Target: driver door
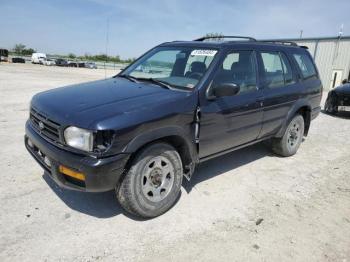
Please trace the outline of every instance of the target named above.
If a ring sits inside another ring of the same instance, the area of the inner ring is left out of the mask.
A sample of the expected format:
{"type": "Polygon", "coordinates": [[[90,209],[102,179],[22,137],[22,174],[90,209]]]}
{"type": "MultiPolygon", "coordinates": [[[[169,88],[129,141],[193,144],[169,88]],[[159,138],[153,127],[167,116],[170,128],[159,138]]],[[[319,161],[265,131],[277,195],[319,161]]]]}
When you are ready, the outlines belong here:
{"type": "Polygon", "coordinates": [[[255,51],[249,50],[237,50],[228,52],[216,73],[210,85],[206,96],[202,96],[200,103],[201,113],[199,144],[199,154],[200,158],[209,157],[213,155],[250,142],[256,140],[259,135],[262,125],[262,119],[263,115],[262,108],[263,97],[262,92],[258,87],[257,74],[257,63],[255,51]],[[240,90],[236,95],[230,96],[207,98],[212,97],[213,89],[221,83],[232,83],[239,86],[240,90]]]}

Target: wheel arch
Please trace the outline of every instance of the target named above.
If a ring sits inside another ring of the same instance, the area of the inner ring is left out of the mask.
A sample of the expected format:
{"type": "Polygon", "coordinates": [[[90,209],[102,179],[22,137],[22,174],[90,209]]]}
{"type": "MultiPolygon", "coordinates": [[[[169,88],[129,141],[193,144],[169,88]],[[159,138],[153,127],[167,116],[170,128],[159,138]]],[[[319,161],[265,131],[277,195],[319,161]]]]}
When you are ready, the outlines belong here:
{"type": "Polygon", "coordinates": [[[130,168],[133,161],[138,152],[151,144],[162,142],[168,143],[176,149],[180,156],[183,164],[184,173],[192,173],[194,168],[195,163],[198,162],[198,157],[197,153],[195,149],[195,144],[191,140],[183,129],[179,127],[166,127],[147,132],[140,135],[136,137],[128,144],[124,150],[124,152],[132,154],[131,155],[126,165],[126,169],[130,168]]]}
{"type": "Polygon", "coordinates": [[[304,136],[307,136],[310,127],[311,121],[311,110],[312,112],[311,104],[306,100],[300,100],[296,103],[295,103],[289,111],[285,120],[281,128],[277,134],[276,137],[282,137],[288,125],[288,124],[296,114],[299,114],[303,116],[305,129],[304,132],[304,136]]]}

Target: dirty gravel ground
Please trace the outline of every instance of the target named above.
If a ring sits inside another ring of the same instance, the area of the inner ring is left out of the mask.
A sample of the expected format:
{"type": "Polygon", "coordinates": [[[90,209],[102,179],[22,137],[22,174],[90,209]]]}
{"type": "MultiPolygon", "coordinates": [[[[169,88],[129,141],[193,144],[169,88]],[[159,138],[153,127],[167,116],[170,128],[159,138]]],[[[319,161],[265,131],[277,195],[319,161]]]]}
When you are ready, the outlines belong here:
{"type": "MultiPolygon", "coordinates": [[[[277,157],[260,144],[240,150],[202,164],[198,169],[191,183],[187,183],[177,204],[167,213],[160,217],[147,221],[138,220],[125,214],[114,198],[113,192],[94,194],[67,191],[58,188],[28,154],[23,145],[24,124],[28,116],[28,104],[32,95],[38,92],[60,86],[104,78],[105,72],[100,70],[48,67],[33,65],[18,65],[0,64],[0,136],[1,152],[0,165],[2,170],[0,186],[0,261],[227,261],[350,261],[350,119],[345,117],[334,117],[322,113],[312,124],[309,135],[295,156],[288,158],[277,157]]],[[[111,76],[115,73],[108,70],[107,75],[111,76]]]]}

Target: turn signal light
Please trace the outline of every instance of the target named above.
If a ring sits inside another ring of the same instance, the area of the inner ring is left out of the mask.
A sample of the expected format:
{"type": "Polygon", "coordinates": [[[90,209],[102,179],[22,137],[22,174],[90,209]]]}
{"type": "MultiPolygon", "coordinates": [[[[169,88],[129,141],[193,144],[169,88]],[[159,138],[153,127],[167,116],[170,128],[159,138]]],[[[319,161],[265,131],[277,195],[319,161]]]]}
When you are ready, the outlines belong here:
{"type": "Polygon", "coordinates": [[[62,165],[60,165],[59,168],[60,173],[61,173],[74,178],[82,181],[85,181],[85,175],[82,173],[77,172],[62,165]]]}

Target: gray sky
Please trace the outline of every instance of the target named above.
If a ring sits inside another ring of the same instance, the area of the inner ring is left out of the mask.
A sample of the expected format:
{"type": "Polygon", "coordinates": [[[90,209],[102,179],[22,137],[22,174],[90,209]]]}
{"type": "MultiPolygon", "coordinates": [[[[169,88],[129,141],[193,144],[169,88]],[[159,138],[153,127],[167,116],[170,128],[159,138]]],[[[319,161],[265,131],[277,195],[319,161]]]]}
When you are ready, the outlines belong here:
{"type": "Polygon", "coordinates": [[[247,35],[259,38],[270,38],[299,37],[300,29],[304,31],[303,37],[322,36],[334,36],[338,34],[341,24],[344,24],[344,34],[350,35],[350,24],[349,20],[350,0],[328,1],[280,1],[206,0],[197,1],[191,0],[149,0],[145,1],[121,0],[49,0],[45,1],[33,0],[1,0],[1,6],[0,24],[1,28],[0,47],[11,48],[17,43],[22,43],[39,51],[47,53],[66,54],[72,52],[80,55],[85,53],[96,54],[105,52],[107,18],[109,22],[109,38],[108,55],[119,55],[124,58],[136,57],[161,42],[177,40],[190,40],[211,32],[217,32],[229,35],[247,35]]]}

